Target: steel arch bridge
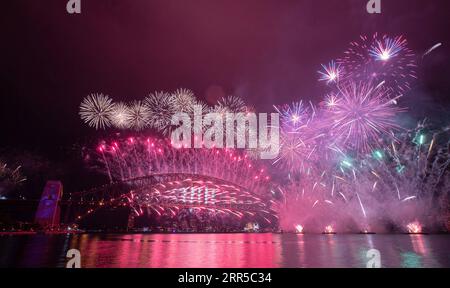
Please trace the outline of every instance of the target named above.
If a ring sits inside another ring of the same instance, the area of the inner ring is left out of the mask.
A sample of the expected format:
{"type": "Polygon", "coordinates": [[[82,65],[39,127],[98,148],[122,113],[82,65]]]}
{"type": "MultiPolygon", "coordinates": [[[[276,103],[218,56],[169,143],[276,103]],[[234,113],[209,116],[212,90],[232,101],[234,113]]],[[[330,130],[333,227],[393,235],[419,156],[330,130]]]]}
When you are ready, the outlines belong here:
{"type": "Polygon", "coordinates": [[[276,213],[271,208],[270,194],[262,195],[257,194],[248,189],[225,180],[205,175],[186,173],[157,173],[146,176],[110,183],[90,190],[71,194],[68,198],[63,200],[68,207],[67,216],[73,208],[76,212],[72,218],[76,222],[104,207],[116,207],[125,206],[129,207],[135,216],[141,216],[146,212],[161,215],[165,213],[174,216],[186,209],[228,214],[239,219],[246,217],[264,221],[270,224],[277,221],[276,213]]]}

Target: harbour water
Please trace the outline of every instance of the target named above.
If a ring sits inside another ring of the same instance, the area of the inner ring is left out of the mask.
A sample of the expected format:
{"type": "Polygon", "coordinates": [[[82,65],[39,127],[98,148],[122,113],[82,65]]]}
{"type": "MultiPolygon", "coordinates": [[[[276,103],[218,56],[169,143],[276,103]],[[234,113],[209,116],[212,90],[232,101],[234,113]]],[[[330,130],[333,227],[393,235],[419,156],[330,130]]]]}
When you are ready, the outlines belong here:
{"type": "Polygon", "coordinates": [[[343,234],[332,235],[312,234],[268,234],[73,234],[51,235],[0,235],[0,267],[65,267],[68,260],[65,255],[69,249],[79,249],[81,256],[81,266],[88,268],[122,267],[126,268],[139,267],[183,268],[196,267],[254,268],[289,267],[348,267],[365,268],[368,260],[367,251],[374,248],[380,251],[381,267],[450,267],[450,235],[412,235],[394,234],[359,235],[343,234]]]}

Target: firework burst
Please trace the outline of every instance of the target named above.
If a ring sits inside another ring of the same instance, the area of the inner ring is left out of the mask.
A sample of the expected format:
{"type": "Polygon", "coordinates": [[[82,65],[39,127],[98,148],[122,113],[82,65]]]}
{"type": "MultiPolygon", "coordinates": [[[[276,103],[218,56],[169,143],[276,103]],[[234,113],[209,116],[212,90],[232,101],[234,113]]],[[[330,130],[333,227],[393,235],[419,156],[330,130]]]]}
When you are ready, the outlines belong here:
{"type": "Polygon", "coordinates": [[[407,49],[406,45],[408,41],[400,36],[393,38],[385,37],[381,40],[377,40],[369,50],[369,55],[373,57],[378,61],[388,61],[393,58],[398,56],[403,50],[407,49]]]}
{"type": "Polygon", "coordinates": [[[114,104],[111,98],[106,95],[100,94],[89,94],[83,101],[80,106],[79,112],[81,119],[91,127],[98,129],[104,129],[111,125],[111,117],[114,110],[114,104]]]}
{"type": "Polygon", "coordinates": [[[219,113],[245,113],[247,110],[245,103],[242,99],[242,98],[235,96],[228,96],[220,99],[216,105],[212,108],[212,112],[219,113]]]}
{"type": "Polygon", "coordinates": [[[323,103],[327,109],[332,109],[338,104],[340,100],[338,96],[336,94],[332,93],[327,95],[326,95],[323,103]]]}
{"type": "Polygon", "coordinates": [[[327,111],[326,116],[329,119],[331,136],[342,146],[358,152],[366,152],[371,150],[379,141],[383,137],[392,138],[392,132],[399,128],[395,120],[396,115],[404,110],[397,107],[393,101],[387,97],[383,87],[374,88],[368,84],[356,83],[353,82],[339,88],[339,100],[331,109],[327,111]]]}
{"type": "Polygon", "coordinates": [[[296,131],[281,129],[280,138],[280,151],[278,157],[272,163],[280,169],[282,169],[291,172],[304,172],[309,166],[308,164],[313,160],[314,152],[316,148],[315,140],[311,138],[309,134],[309,128],[305,126],[305,127],[296,130],[296,131]]]}
{"type": "Polygon", "coordinates": [[[171,128],[171,120],[173,115],[177,112],[175,103],[174,99],[170,94],[163,92],[156,92],[149,95],[145,100],[146,105],[149,111],[148,124],[153,128],[161,132],[165,135],[169,135],[171,128]]]}
{"type": "Polygon", "coordinates": [[[106,142],[101,142],[97,150],[98,157],[97,161],[101,162],[108,169],[107,173],[114,179],[122,180],[143,177],[147,175],[162,173],[180,173],[204,175],[214,177],[256,190],[264,191],[265,186],[270,179],[266,169],[257,162],[250,159],[244,152],[233,149],[187,149],[174,147],[168,139],[164,139],[142,138],[134,137],[126,139],[115,139],[109,144],[106,142]]]}
{"type": "MultiPolygon", "coordinates": [[[[194,118],[194,113],[200,114],[202,118],[208,113],[211,112],[211,107],[209,106],[204,102],[200,100],[195,100],[194,104],[191,107],[190,105],[189,109],[185,112],[189,114],[191,120],[195,119],[194,118]],[[194,110],[197,109],[197,111],[194,110]]],[[[201,131],[194,131],[195,133],[204,132],[208,126],[207,125],[206,126],[204,121],[201,121],[202,126],[200,127],[201,131]]],[[[196,126],[195,129],[197,128],[196,126]]]]}
{"type": "Polygon", "coordinates": [[[113,111],[110,117],[112,123],[114,127],[121,129],[126,129],[130,128],[131,111],[129,106],[126,104],[121,102],[114,105],[113,111]]]}
{"type": "Polygon", "coordinates": [[[328,84],[333,83],[338,83],[340,79],[343,74],[343,69],[339,63],[338,65],[335,61],[331,61],[328,65],[320,65],[322,66],[322,70],[317,72],[321,75],[320,76],[319,81],[324,81],[328,84]]]}
{"type": "Polygon", "coordinates": [[[345,68],[346,74],[346,78],[350,78],[354,81],[370,82],[376,85],[384,81],[386,86],[396,95],[402,95],[410,89],[411,84],[417,77],[417,60],[415,55],[407,46],[407,41],[401,36],[391,38],[385,35],[380,37],[376,32],[373,37],[361,36],[360,41],[350,42],[350,48],[345,52],[345,56],[336,62],[345,68]]]}
{"type": "Polygon", "coordinates": [[[148,126],[148,124],[151,114],[150,110],[145,104],[140,101],[135,101],[130,105],[129,112],[129,126],[135,130],[140,131],[138,130],[142,130],[148,126]]]}
{"type": "MultiPolygon", "coordinates": [[[[376,34],[372,37],[361,36],[360,41],[353,42],[343,58],[322,66],[319,80],[331,85],[332,93],[328,94],[318,107],[299,101],[275,108],[281,115],[280,136],[280,153],[272,163],[276,168],[267,170],[259,159],[263,148],[242,150],[228,149],[189,149],[174,146],[169,140],[138,137],[101,142],[95,153],[99,157],[86,157],[86,161],[92,161],[94,165],[102,164],[111,181],[121,181],[162,174],[184,174],[185,180],[166,183],[173,187],[163,187],[169,197],[181,195],[183,202],[188,192],[204,190],[207,185],[218,185],[207,187],[232,192],[228,194],[232,204],[239,200],[230,189],[230,184],[265,196],[276,207],[285,228],[318,232],[351,231],[384,231],[384,227],[397,226],[416,234],[422,226],[428,228],[430,223],[444,223],[449,219],[441,219],[448,210],[449,166],[448,127],[444,132],[429,131],[423,123],[414,131],[400,130],[395,116],[404,109],[397,107],[397,100],[409,87],[412,80],[416,78],[416,58],[408,48],[406,40],[400,36],[392,38],[376,34]],[[214,179],[210,183],[190,178],[194,175],[214,179]],[[278,175],[274,181],[268,172],[278,175]]],[[[172,93],[161,92],[152,94],[143,102],[113,104],[112,100],[101,94],[89,94],[80,106],[80,115],[85,122],[98,129],[107,127],[111,124],[117,128],[141,130],[146,127],[153,127],[167,136],[171,130],[171,118],[175,112],[186,112],[191,118],[211,112],[223,114],[237,113],[235,117],[246,116],[255,110],[247,106],[241,98],[233,96],[223,98],[212,108],[196,99],[191,90],[179,89],[172,93]]],[[[438,43],[424,53],[424,57],[442,44],[438,43]]],[[[140,197],[132,200],[139,204],[135,208],[141,210],[140,197]]],[[[154,205],[156,213],[160,215],[161,207],[154,205]]],[[[192,203],[205,204],[196,198],[192,203]]],[[[154,196],[160,192],[157,187],[154,196]]],[[[150,203],[144,199],[143,205],[150,203]]],[[[273,143],[278,145],[278,138],[273,143]]]]}
{"type": "Polygon", "coordinates": [[[182,88],[177,90],[172,94],[173,101],[175,106],[175,110],[178,112],[187,112],[192,111],[193,107],[196,103],[197,102],[193,92],[191,90],[182,88]]]}
{"type": "Polygon", "coordinates": [[[309,112],[309,107],[305,106],[302,101],[298,102],[294,102],[290,105],[284,105],[280,107],[273,106],[276,110],[281,116],[281,121],[283,128],[288,129],[295,130],[309,123],[310,116],[309,112]]]}
{"type": "Polygon", "coordinates": [[[273,164],[277,166],[278,168],[285,169],[289,171],[294,171],[299,170],[302,165],[304,158],[304,153],[303,152],[306,146],[301,137],[301,134],[298,132],[290,132],[282,131],[280,138],[280,152],[278,156],[274,161],[273,164]]]}

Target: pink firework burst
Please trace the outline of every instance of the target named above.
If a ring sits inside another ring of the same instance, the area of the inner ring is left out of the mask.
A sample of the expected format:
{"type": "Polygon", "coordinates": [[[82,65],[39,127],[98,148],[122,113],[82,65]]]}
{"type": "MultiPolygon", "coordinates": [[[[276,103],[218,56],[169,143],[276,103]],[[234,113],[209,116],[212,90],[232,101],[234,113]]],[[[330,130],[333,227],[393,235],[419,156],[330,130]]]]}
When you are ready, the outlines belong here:
{"type": "Polygon", "coordinates": [[[369,50],[369,54],[376,59],[374,60],[383,61],[388,61],[397,56],[403,51],[401,50],[407,49],[406,44],[407,46],[407,41],[403,37],[399,36],[394,38],[385,37],[381,40],[377,40],[369,50]]]}
{"type": "Polygon", "coordinates": [[[407,46],[407,41],[403,36],[389,37],[386,35],[381,36],[376,33],[371,37],[361,36],[359,41],[351,42],[349,49],[345,52],[345,56],[337,61],[346,71],[346,77],[354,81],[370,82],[376,85],[384,81],[386,86],[395,96],[402,95],[410,89],[411,85],[417,78],[417,60],[415,55],[407,46]]]}
{"type": "Polygon", "coordinates": [[[386,95],[386,91],[382,86],[374,87],[369,84],[351,82],[346,85],[339,87],[339,101],[336,102],[332,109],[328,110],[325,115],[329,128],[332,139],[341,147],[353,150],[360,153],[365,153],[377,146],[381,139],[386,138],[392,138],[393,131],[399,128],[396,122],[396,115],[404,110],[396,106],[395,99],[391,99],[386,95]]]}

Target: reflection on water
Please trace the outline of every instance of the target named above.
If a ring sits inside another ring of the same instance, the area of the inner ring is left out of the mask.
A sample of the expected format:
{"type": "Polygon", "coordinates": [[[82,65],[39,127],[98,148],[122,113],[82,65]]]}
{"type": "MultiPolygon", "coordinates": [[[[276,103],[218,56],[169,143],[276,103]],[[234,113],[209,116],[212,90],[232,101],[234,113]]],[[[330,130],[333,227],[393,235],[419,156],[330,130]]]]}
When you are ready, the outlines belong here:
{"type": "Polygon", "coordinates": [[[80,250],[82,267],[247,267],[366,267],[367,259],[366,254],[369,249],[378,249],[381,254],[381,263],[383,267],[450,267],[450,236],[446,235],[307,235],[285,234],[81,234],[79,235],[58,235],[0,236],[0,267],[65,267],[67,250],[74,248],[80,250]]]}

